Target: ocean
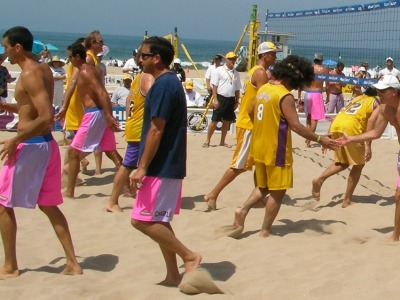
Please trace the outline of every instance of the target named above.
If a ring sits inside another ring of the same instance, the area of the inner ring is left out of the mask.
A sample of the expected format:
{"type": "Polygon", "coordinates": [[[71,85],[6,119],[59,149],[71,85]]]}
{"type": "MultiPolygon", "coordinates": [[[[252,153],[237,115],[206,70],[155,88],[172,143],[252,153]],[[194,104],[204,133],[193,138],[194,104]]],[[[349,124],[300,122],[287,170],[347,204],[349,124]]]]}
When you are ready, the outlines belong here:
{"type": "MultiPolygon", "coordinates": [[[[235,41],[207,40],[203,40],[180,38],[178,43],[181,45],[183,43],[191,58],[195,63],[198,69],[206,69],[215,55],[220,53],[224,55],[228,52],[235,49],[237,42],[235,41]]],[[[114,35],[102,34],[105,44],[110,50],[106,57],[103,58],[103,61],[112,60],[116,59],[122,61],[131,58],[133,50],[139,47],[139,46],[143,40],[143,36],[132,36],[114,35]]],[[[66,48],[77,39],[85,36],[85,34],[73,33],[45,32],[41,31],[33,31],[34,38],[37,39],[46,44],[51,44],[57,47],[59,50],[50,51],[52,55],[57,55],[63,59],[67,59],[66,48]]],[[[180,45],[179,53],[179,57],[181,60],[184,68],[193,66],[180,45]]]]}

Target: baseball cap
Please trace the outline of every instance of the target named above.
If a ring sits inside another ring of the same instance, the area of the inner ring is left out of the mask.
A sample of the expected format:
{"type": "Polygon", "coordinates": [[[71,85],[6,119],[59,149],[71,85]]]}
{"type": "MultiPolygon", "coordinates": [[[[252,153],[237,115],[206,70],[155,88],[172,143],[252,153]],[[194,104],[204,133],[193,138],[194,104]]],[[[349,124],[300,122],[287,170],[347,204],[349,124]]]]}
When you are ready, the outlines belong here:
{"type": "Polygon", "coordinates": [[[362,71],[366,72],[366,68],[362,66],[360,67],[359,67],[358,71],[362,71]]]}
{"type": "Polygon", "coordinates": [[[394,62],[393,58],[389,57],[387,58],[386,59],[386,63],[388,60],[392,60],[390,61],[394,62]]]}
{"type": "Polygon", "coordinates": [[[314,56],[314,60],[321,60],[322,62],[323,58],[323,54],[321,53],[315,53],[314,56]]]}
{"type": "Polygon", "coordinates": [[[181,64],[181,60],[179,58],[175,58],[177,59],[174,59],[173,63],[176,64],[181,64]]]}
{"type": "Polygon", "coordinates": [[[188,89],[192,89],[194,88],[194,84],[192,80],[187,80],[185,83],[185,88],[188,89]]]}
{"type": "Polygon", "coordinates": [[[271,52],[277,52],[279,51],[277,47],[271,42],[264,42],[260,44],[257,51],[258,51],[258,54],[261,54],[271,52]]]}
{"type": "Polygon", "coordinates": [[[123,80],[131,80],[132,82],[132,78],[131,75],[127,74],[125,74],[123,78],[123,80]]]}
{"type": "Polygon", "coordinates": [[[400,83],[396,76],[392,75],[384,75],[381,80],[378,81],[378,83],[371,85],[374,87],[378,90],[382,90],[387,88],[391,88],[400,89],[400,83]]]}
{"type": "Polygon", "coordinates": [[[237,59],[238,56],[233,52],[228,52],[225,56],[226,59],[237,59]]]}
{"type": "Polygon", "coordinates": [[[224,55],[218,54],[217,53],[214,57],[214,59],[217,59],[222,60],[223,56],[224,55]]]}

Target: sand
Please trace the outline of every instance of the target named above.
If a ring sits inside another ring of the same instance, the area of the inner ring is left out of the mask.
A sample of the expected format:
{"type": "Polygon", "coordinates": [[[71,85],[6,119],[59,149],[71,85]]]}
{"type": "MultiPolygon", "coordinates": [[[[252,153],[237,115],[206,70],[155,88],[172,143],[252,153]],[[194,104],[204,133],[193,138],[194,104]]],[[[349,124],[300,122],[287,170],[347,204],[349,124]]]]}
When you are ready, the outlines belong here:
{"type": "MultiPolygon", "coordinates": [[[[202,134],[188,134],[187,176],[184,182],[182,213],[174,218],[172,225],[178,237],[193,250],[202,254],[203,275],[208,272],[215,283],[225,294],[209,295],[204,293],[193,297],[195,299],[398,299],[400,262],[396,258],[400,248],[400,243],[389,244],[387,241],[393,229],[394,195],[397,179],[396,160],[399,146],[397,140],[379,140],[372,143],[373,158],[365,167],[353,198],[359,203],[343,210],[341,203],[349,170],[327,180],[322,188],[321,201],[312,212],[301,208],[311,199],[311,180],[322,172],[332,161],[332,152],[322,156],[320,147],[306,148],[303,139],[294,134],[294,188],[288,191],[272,229],[276,235],[266,238],[258,236],[264,214],[264,209],[254,209],[249,213],[243,233],[236,239],[220,236],[219,228],[232,224],[235,209],[244,202],[252,190],[252,174],[248,172],[241,175],[220,194],[217,211],[207,212],[203,195],[210,191],[228,167],[234,150],[219,146],[219,135],[215,134],[208,149],[201,148],[206,136],[202,134]]],[[[115,170],[112,162],[103,156],[103,174],[94,176],[94,157],[90,155],[89,175],[80,175],[86,183],[76,188],[76,200],[67,199],[60,207],[68,219],[78,259],[84,270],[83,276],[59,276],[65,263],[64,253],[46,217],[39,210],[15,209],[18,224],[17,249],[21,277],[0,281],[1,299],[189,299],[177,288],[168,288],[155,284],[164,279],[165,267],[160,250],[154,242],[130,226],[131,209],[134,199],[121,197],[120,202],[124,212],[115,214],[105,212],[106,203],[111,192],[115,170]]],[[[124,156],[125,144],[122,131],[117,136],[119,153],[124,156]]],[[[0,132],[0,141],[13,136],[13,132],[0,132]]],[[[235,144],[235,136],[228,134],[226,143],[235,144]]],[[[4,251],[0,245],[0,264],[4,258],[4,251]]],[[[61,139],[61,133],[55,131],[56,140],[61,139]]],[[[184,270],[182,261],[178,259],[180,271],[184,270]]]]}
{"type": "MultiPolygon", "coordinates": [[[[188,173],[184,183],[182,211],[172,223],[178,237],[192,249],[201,253],[203,257],[202,267],[210,273],[216,285],[227,294],[221,295],[200,294],[196,299],[284,299],[398,299],[398,286],[400,262],[396,259],[400,244],[390,244],[386,242],[393,228],[394,200],[394,188],[397,178],[396,172],[397,140],[379,140],[373,143],[373,159],[365,168],[354,198],[360,203],[345,209],[340,208],[348,171],[329,179],[322,188],[321,202],[314,211],[302,211],[302,207],[309,199],[312,179],[331,163],[331,153],[323,157],[319,147],[306,149],[301,138],[294,136],[294,188],[289,190],[273,227],[276,236],[261,239],[258,235],[264,213],[264,209],[253,209],[248,216],[243,234],[237,239],[225,237],[217,238],[217,228],[232,224],[235,208],[243,202],[252,190],[252,173],[244,173],[222,192],[218,201],[218,211],[206,212],[203,194],[208,192],[229,165],[233,150],[217,146],[206,149],[201,147],[206,136],[199,134],[188,134],[188,173]]],[[[0,281],[1,299],[137,299],[187,299],[177,288],[168,288],[156,285],[165,275],[164,263],[160,251],[154,242],[130,226],[131,207],[134,199],[120,197],[123,213],[114,214],[105,212],[106,202],[111,192],[114,169],[110,160],[103,158],[103,175],[81,175],[86,183],[76,189],[76,200],[66,199],[61,208],[69,222],[78,258],[84,270],[84,276],[58,276],[65,262],[64,254],[46,217],[38,210],[15,209],[19,227],[17,241],[19,265],[23,275],[17,278],[0,281]]],[[[118,133],[118,151],[123,155],[125,146],[122,133],[118,133]]],[[[0,132],[0,141],[15,133],[0,132]]],[[[94,161],[91,154],[89,170],[93,174],[94,161]]],[[[226,142],[234,144],[236,139],[229,134],[226,142]]],[[[211,145],[218,145],[218,136],[214,136],[211,145]]],[[[0,262],[4,257],[4,251],[0,250],[0,262]]],[[[55,138],[60,139],[62,134],[55,132],[55,138]]],[[[179,258],[180,271],[183,272],[182,262],[179,258]]]]}

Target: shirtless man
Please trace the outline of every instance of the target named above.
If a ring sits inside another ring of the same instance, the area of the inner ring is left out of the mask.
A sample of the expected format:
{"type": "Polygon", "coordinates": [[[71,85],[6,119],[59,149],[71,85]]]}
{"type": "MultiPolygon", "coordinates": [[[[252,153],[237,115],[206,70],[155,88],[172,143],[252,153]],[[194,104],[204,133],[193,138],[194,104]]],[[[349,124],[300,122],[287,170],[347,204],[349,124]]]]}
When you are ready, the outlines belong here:
{"type": "MultiPolygon", "coordinates": [[[[307,117],[306,124],[308,129],[315,133],[316,131],[318,120],[322,120],[325,119],[324,105],[323,94],[322,96],[323,90],[324,81],[318,80],[314,80],[308,88],[305,95],[304,100],[304,105],[305,113],[307,117]]],[[[328,68],[322,65],[323,59],[323,55],[320,53],[315,53],[314,58],[314,74],[328,74],[329,72],[328,68]]],[[[306,138],[306,143],[307,147],[311,147],[311,141],[306,138]]],[[[301,89],[299,89],[298,99],[301,101],[301,89]]]]}
{"type": "MultiPolygon", "coordinates": [[[[68,171],[68,183],[67,188],[64,193],[65,197],[74,198],[74,193],[76,180],[79,170],[79,162],[90,153],[96,151],[102,151],[109,152],[112,157],[120,157],[116,149],[116,141],[113,131],[118,130],[118,124],[112,114],[111,104],[109,100],[108,93],[102,85],[100,76],[95,68],[86,63],[86,51],[80,43],[76,43],[71,46],[71,51],[70,62],[79,70],[79,74],[77,82],[77,87],[85,112],[82,123],[77,132],[71,144],[71,153],[68,171]]],[[[62,106],[68,107],[68,102],[62,106]]]]}
{"type": "MultiPolygon", "coordinates": [[[[375,110],[374,114],[378,114],[376,121],[372,129],[362,134],[353,136],[344,135],[344,137],[339,140],[343,146],[350,142],[354,142],[358,143],[368,141],[379,138],[382,135],[386,128],[388,123],[395,127],[399,142],[400,144],[400,84],[395,75],[384,75],[379,82],[373,85],[378,91],[378,95],[380,99],[380,106],[379,110],[375,110]]],[[[396,205],[394,223],[394,230],[390,237],[389,241],[394,242],[399,241],[400,231],[400,180],[399,178],[395,195],[396,205]]],[[[400,159],[400,154],[398,160],[398,165],[399,167],[400,159]]],[[[398,167],[399,174],[400,176],[400,168],[398,167]]],[[[370,117],[374,119],[374,115],[370,117]]]]}
{"type": "MultiPolygon", "coordinates": [[[[342,92],[342,88],[346,85],[339,82],[331,82],[327,83],[327,102],[328,104],[327,113],[339,113],[344,107],[344,97],[342,92]]],[[[343,72],[345,66],[343,62],[339,62],[334,70],[333,70],[328,73],[332,75],[345,76],[343,72]]]]}
{"type": "Polygon", "coordinates": [[[33,36],[27,28],[21,27],[13,27],[5,32],[3,36],[3,45],[12,65],[17,63],[22,70],[15,88],[16,104],[0,103],[0,109],[19,114],[17,135],[10,139],[1,141],[0,144],[4,145],[0,153],[1,160],[6,159],[0,177],[0,229],[3,242],[5,257],[4,265],[0,270],[0,279],[20,276],[16,254],[16,239],[17,225],[14,211],[14,207],[35,208],[36,204],[47,215],[64,249],[67,262],[62,274],[71,275],[82,274],[82,270],[76,259],[68,224],[63,214],[57,206],[63,202],[61,191],[61,164],[59,148],[51,133],[50,128],[53,123],[53,114],[52,103],[54,83],[51,72],[47,64],[40,64],[33,60],[32,50],[33,36]]]}

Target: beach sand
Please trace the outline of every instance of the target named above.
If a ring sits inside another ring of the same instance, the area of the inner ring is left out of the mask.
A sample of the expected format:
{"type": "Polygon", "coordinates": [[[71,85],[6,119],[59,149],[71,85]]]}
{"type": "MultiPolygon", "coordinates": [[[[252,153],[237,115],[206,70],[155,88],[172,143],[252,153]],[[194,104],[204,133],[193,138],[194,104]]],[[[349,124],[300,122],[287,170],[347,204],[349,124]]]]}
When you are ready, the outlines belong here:
{"type": "MultiPolygon", "coordinates": [[[[223,295],[197,295],[194,299],[310,299],[398,299],[398,287],[400,263],[396,258],[400,248],[400,243],[390,244],[386,242],[393,228],[394,202],[394,190],[397,179],[396,164],[398,145],[396,140],[378,140],[373,143],[373,158],[365,168],[354,197],[360,203],[344,209],[340,206],[348,174],[347,170],[325,182],[322,191],[321,202],[314,211],[302,211],[302,207],[310,198],[311,180],[332,162],[332,153],[323,156],[319,147],[305,148],[303,139],[294,135],[294,188],[289,190],[273,226],[276,236],[261,239],[258,235],[264,213],[264,209],[253,209],[248,216],[244,232],[238,239],[217,236],[216,229],[232,224],[235,208],[243,203],[252,189],[252,173],[244,173],[220,194],[217,211],[205,212],[206,206],[202,196],[211,189],[229,165],[234,150],[217,146],[219,137],[215,135],[208,149],[201,148],[206,135],[188,134],[188,149],[187,176],[184,182],[182,213],[171,222],[177,235],[189,247],[203,255],[202,267],[210,273],[216,285],[224,291],[223,295]]],[[[17,248],[21,277],[0,281],[1,299],[188,299],[178,288],[167,288],[155,284],[164,279],[165,267],[160,251],[155,243],[129,225],[133,198],[119,198],[124,212],[116,214],[106,213],[105,206],[110,193],[115,170],[112,163],[104,155],[102,176],[80,175],[86,183],[76,188],[76,200],[67,199],[60,207],[68,219],[77,255],[85,275],[72,277],[59,275],[65,262],[64,253],[46,217],[38,210],[16,209],[18,225],[17,248]]],[[[117,136],[119,152],[123,155],[125,146],[122,131],[117,136]]],[[[0,132],[0,141],[16,133],[0,132]]],[[[94,160],[90,154],[88,168],[93,174],[94,160]]],[[[227,142],[235,145],[235,137],[228,134],[227,142]]],[[[54,132],[55,139],[61,139],[61,133],[54,132]]],[[[0,249],[0,263],[4,258],[4,252],[0,249]]],[[[179,258],[180,271],[185,270],[179,258]]]]}

